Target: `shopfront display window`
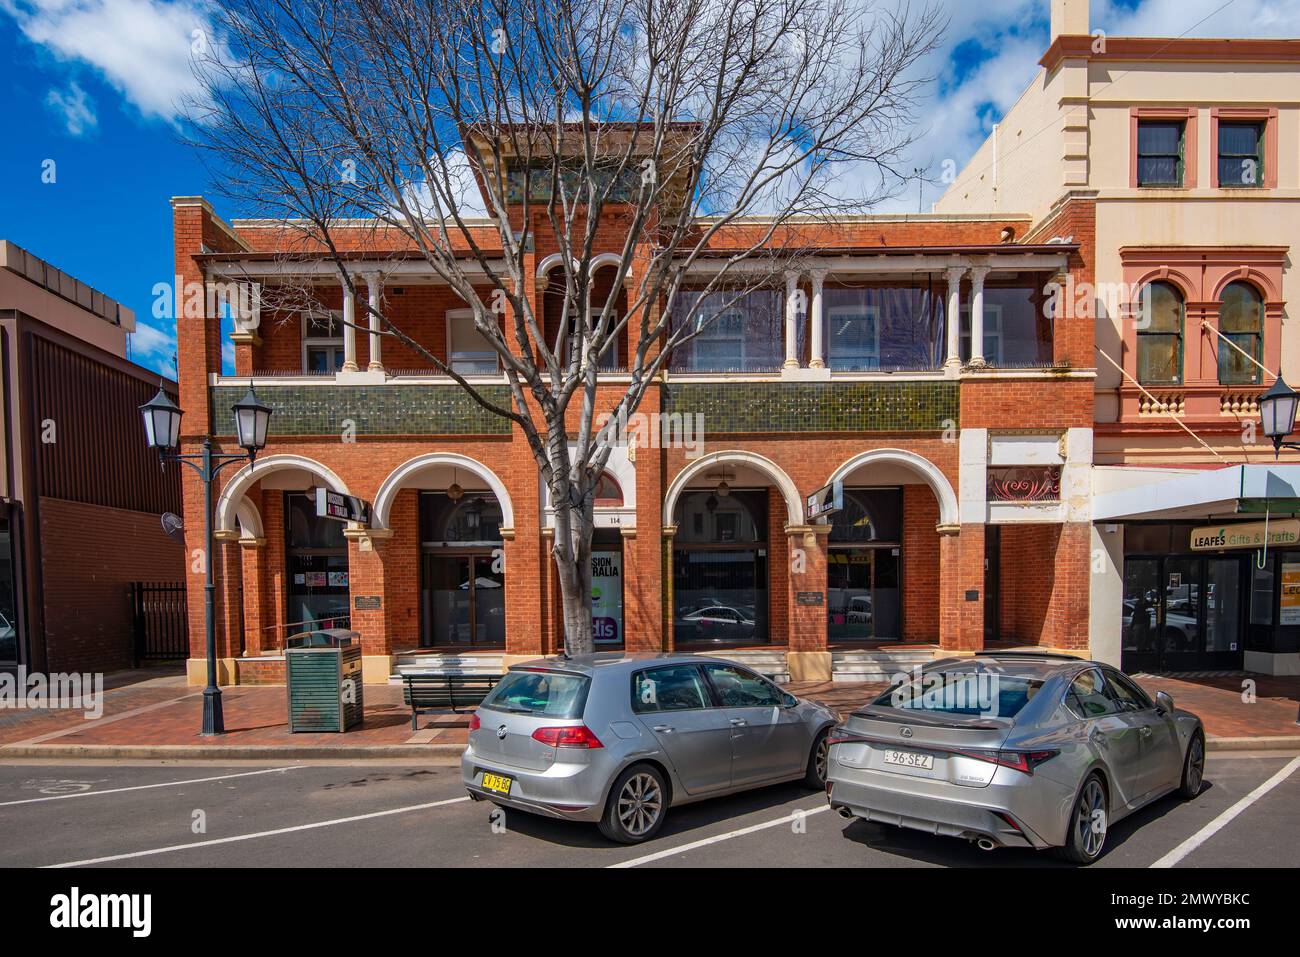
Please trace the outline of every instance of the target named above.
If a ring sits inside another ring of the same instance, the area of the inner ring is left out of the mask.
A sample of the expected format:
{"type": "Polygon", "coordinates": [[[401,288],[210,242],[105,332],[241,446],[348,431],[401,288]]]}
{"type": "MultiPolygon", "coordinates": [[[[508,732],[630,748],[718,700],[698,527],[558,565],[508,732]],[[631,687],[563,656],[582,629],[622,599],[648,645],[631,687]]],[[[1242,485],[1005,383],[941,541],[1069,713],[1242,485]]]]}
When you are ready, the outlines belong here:
{"type": "Polygon", "coordinates": [[[621,536],[617,529],[597,529],[593,535],[591,564],[592,570],[592,600],[593,636],[595,644],[606,648],[622,645],[625,641],[623,606],[624,595],[623,554],[621,536]]]}
{"type": "Polygon", "coordinates": [[[827,563],[827,605],[828,639],[832,641],[859,641],[897,639],[901,634],[901,558],[902,490],[898,488],[879,489],[844,489],[843,509],[832,516],[827,563]]]}
{"type": "Polygon", "coordinates": [[[769,642],[768,619],[767,490],[729,490],[720,497],[714,489],[686,492],[679,501],[676,515],[678,531],[673,554],[673,613],[674,641],[678,645],[697,643],[756,644],[769,642]]]}
{"type": "Polygon", "coordinates": [[[290,632],[331,628],[349,627],[350,621],[349,595],[350,587],[347,544],[343,534],[344,523],[317,516],[314,496],[302,493],[285,493],[288,626],[290,632]]]}
{"type": "Polygon", "coordinates": [[[502,511],[495,497],[488,493],[470,492],[457,488],[455,497],[445,492],[423,492],[420,497],[421,571],[421,645],[427,647],[473,647],[502,648],[505,643],[505,584],[503,543],[500,531],[502,511]]]}
{"type": "MultiPolygon", "coordinates": [[[[1241,667],[1245,647],[1246,613],[1248,604],[1252,620],[1262,614],[1259,578],[1247,575],[1248,554],[1192,554],[1176,552],[1156,555],[1127,555],[1124,564],[1121,645],[1122,667],[1127,671],[1170,671],[1241,667]]],[[[1163,528],[1130,537],[1135,541],[1162,538],[1185,544],[1188,530],[1163,528]]]]}

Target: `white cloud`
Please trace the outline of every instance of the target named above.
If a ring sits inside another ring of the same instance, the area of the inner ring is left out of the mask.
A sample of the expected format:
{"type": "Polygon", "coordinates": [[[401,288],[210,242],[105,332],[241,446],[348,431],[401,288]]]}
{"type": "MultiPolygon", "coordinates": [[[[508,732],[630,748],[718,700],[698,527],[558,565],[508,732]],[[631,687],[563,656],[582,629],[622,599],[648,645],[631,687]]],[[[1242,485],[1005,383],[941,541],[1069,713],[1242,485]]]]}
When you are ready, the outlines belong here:
{"type": "Polygon", "coordinates": [[[202,91],[190,67],[196,44],[210,43],[212,15],[204,0],[0,0],[0,8],[14,19],[25,38],[62,60],[91,66],[145,116],[175,123],[186,97],[199,97],[202,91]]]}
{"type": "Polygon", "coordinates": [[[174,329],[166,331],[139,320],[134,332],[130,334],[130,358],[139,364],[144,365],[171,377],[175,377],[176,373],[175,358],[177,343],[174,329]]]}
{"type": "Polygon", "coordinates": [[[98,122],[93,103],[77,82],[71,80],[66,91],[52,89],[47,93],[46,104],[64,119],[68,133],[73,136],[79,136],[96,127],[98,122]]]}
{"type": "MultiPolygon", "coordinates": [[[[922,133],[899,169],[925,168],[933,182],[925,184],[923,208],[927,210],[946,188],[939,178],[944,160],[952,160],[959,170],[1038,73],[1037,62],[1049,44],[1049,0],[949,0],[943,5],[951,21],[943,45],[922,68],[937,77],[930,100],[920,118],[922,133]],[[978,63],[956,80],[960,61],[971,62],[971,49],[981,51],[972,58],[978,63]]],[[[1225,7],[1225,0],[1140,0],[1136,7],[1111,0],[1092,0],[1090,26],[1111,36],[1198,37],[1300,37],[1300,3],[1295,0],[1236,0],[1225,7]]],[[[877,208],[881,211],[905,212],[917,209],[916,185],[877,208]]]]}

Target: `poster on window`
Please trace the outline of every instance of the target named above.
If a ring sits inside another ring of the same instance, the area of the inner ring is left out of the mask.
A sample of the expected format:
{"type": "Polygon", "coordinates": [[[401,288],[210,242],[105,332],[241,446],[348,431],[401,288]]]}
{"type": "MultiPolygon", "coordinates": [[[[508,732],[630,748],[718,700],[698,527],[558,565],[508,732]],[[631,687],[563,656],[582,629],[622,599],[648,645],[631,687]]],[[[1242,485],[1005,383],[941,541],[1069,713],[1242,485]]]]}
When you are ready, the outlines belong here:
{"type": "Polygon", "coordinates": [[[1300,563],[1283,563],[1281,567],[1281,587],[1279,625],[1300,625],[1300,563]]]}
{"type": "Polygon", "coordinates": [[[592,605],[594,642],[598,644],[613,644],[622,642],[623,610],[622,553],[615,551],[610,552],[592,551],[592,605]]]}

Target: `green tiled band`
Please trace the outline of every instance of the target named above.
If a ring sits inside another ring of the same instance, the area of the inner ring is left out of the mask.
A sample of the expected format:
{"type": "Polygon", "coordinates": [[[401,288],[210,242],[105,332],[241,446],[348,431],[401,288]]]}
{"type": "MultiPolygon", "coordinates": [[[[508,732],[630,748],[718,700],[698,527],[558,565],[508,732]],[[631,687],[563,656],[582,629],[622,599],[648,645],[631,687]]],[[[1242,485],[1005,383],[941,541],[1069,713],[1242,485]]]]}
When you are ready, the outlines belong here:
{"type": "Polygon", "coordinates": [[[936,431],[959,423],[959,385],[949,381],[900,382],[758,383],[670,384],[665,408],[672,413],[703,413],[705,430],[710,433],[936,431]]]}
{"type": "MultiPolygon", "coordinates": [[[[270,424],[271,435],[341,435],[350,420],[357,435],[431,435],[510,434],[510,422],[483,409],[459,385],[343,386],[286,385],[282,386],[257,386],[257,397],[274,410],[270,424]]],[[[247,385],[211,387],[211,399],[214,435],[233,434],[233,405],[247,393],[247,385]]],[[[508,408],[509,394],[507,386],[485,386],[479,390],[488,400],[508,408]]]]}

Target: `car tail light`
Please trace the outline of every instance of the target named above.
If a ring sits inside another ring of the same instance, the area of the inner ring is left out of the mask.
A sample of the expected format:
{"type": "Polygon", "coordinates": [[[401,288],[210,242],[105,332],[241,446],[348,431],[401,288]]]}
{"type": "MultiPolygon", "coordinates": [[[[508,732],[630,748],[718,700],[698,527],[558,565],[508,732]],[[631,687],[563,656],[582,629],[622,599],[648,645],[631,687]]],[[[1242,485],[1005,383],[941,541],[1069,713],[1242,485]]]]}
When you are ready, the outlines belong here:
{"type": "Polygon", "coordinates": [[[481,725],[480,719],[478,713],[475,712],[471,714],[469,721],[468,729],[470,732],[480,729],[481,725]]]}
{"type": "Polygon", "coordinates": [[[1056,750],[1037,750],[1027,751],[971,749],[952,749],[953,754],[985,761],[1031,775],[1037,766],[1060,753],[1056,750]]]}
{"type": "Polygon", "coordinates": [[[535,730],[532,735],[533,739],[554,748],[567,747],[571,748],[594,749],[603,748],[602,744],[593,732],[584,725],[578,726],[544,727],[535,730]]]}

